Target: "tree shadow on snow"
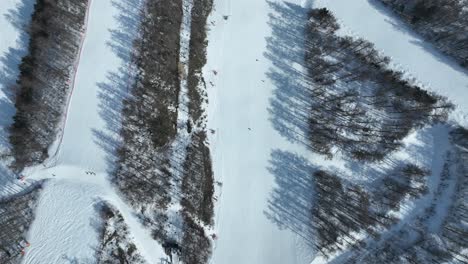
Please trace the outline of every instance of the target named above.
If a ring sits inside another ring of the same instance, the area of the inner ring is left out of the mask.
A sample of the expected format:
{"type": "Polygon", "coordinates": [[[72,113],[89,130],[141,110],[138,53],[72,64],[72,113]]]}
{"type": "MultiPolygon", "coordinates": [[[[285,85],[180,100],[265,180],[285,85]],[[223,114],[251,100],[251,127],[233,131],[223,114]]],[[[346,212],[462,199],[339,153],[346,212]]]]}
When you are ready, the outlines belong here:
{"type": "Polygon", "coordinates": [[[17,31],[19,35],[14,46],[8,48],[6,52],[0,55],[0,89],[3,94],[0,98],[0,145],[4,148],[9,148],[8,135],[8,131],[7,130],[13,122],[12,118],[15,113],[14,101],[16,80],[17,80],[19,73],[19,65],[23,57],[27,54],[29,41],[29,37],[27,30],[35,1],[31,0],[23,0],[18,3],[14,9],[8,10],[4,17],[17,31]]]}
{"type": "Polygon", "coordinates": [[[272,36],[267,38],[267,52],[263,55],[272,62],[273,66],[267,71],[267,77],[271,80],[275,87],[270,103],[269,111],[271,116],[270,119],[275,129],[290,142],[301,143],[308,148],[308,117],[311,106],[312,86],[309,78],[304,70],[305,47],[308,45],[305,37],[305,33],[307,18],[307,9],[291,3],[284,3],[268,2],[273,11],[270,15],[269,24],[272,30],[272,36]]]}
{"type": "MultiPolygon", "coordinates": [[[[14,8],[8,10],[4,17],[17,31],[19,35],[14,46],[9,47],[7,51],[0,55],[0,159],[5,161],[10,157],[9,153],[10,149],[9,136],[8,128],[13,124],[13,117],[16,111],[14,103],[16,82],[19,74],[19,65],[22,59],[28,53],[29,36],[27,30],[32,13],[35,1],[33,0],[20,0],[14,8]]],[[[12,171],[7,166],[6,162],[0,162],[0,195],[10,195],[22,190],[23,188],[22,184],[18,184],[12,171]]]]}
{"type": "Polygon", "coordinates": [[[141,6],[144,0],[112,0],[112,4],[118,11],[116,18],[119,27],[110,30],[112,39],[107,44],[109,47],[122,62],[117,72],[108,72],[106,82],[98,83],[98,96],[100,101],[99,106],[100,110],[99,114],[106,121],[106,131],[94,130],[95,142],[102,147],[107,153],[108,172],[111,174],[115,170],[116,152],[121,143],[119,134],[122,123],[121,117],[123,106],[123,101],[130,96],[130,90],[134,81],[134,74],[132,70],[133,63],[134,41],[137,36],[140,22],[141,6]]]}
{"type": "Polygon", "coordinates": [[[289,229],[304,240],[309,246],[313,246],[314,237],[313,230],[311,223],[312,215],[313,193],[313,172],[317,169],[304,158],[289,152],[278,150],[274,150],[271,154],[270,165],[268,169],[274,176],[276,187],[272,192],[268,202],[268,208],[264,213],[268,219],[277,224],[280,229],[289,229]]]}

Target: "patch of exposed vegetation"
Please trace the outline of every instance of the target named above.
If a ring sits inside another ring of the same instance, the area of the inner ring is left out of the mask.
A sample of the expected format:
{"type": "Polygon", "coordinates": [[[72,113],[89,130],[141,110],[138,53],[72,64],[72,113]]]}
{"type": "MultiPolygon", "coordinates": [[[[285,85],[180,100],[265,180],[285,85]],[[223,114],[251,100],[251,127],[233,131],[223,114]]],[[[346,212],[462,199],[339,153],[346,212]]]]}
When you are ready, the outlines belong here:
{"type": "Polygon", "coordinates": [[[127,264],[142,264],[146,263],[141,255],[139,254],[135,245],[131,240],[128,228],[121,214],[117,209],[105,202],[102,202],[99,209],[101,218],[104,223],[100,232],[100,244],[96,252],[98,264],[112,264],[116,263],[127,264]]]}

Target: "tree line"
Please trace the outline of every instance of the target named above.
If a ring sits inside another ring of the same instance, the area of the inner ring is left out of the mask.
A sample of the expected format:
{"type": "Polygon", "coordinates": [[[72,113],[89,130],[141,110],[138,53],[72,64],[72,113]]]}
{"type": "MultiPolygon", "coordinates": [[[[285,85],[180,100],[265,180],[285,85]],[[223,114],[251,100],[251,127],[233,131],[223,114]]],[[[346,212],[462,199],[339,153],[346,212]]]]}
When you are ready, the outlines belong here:
{"type": "Polygon", "coordinates": [[[14,263],[24,254],[24,250],[29,244],[25,238],[27,232],[34,218],[34,211],[36,207],[40,191],[42,187],[42,183],[39,182],[24,189],[20,192],[7,198],[0,199],[0,263],[14,263]]]}
{"type": "Polygon", "coordinates": [[[404,199],[416,199],[427,193],[427,176],[431,173],[414,164],[405,164],[394,171],[388,173],[370,189],[365,189],[356,184],[343,181],[341,177],[333,173],[321,170],[314,172],[313,176],[315,187],[314,204],[312,209],[311,224],[314,228],[316,233],[315,244],[316,249],[326,256],[334,252],[349,249],[359,252],[367,247],[370,241],[379,240],[383,230],[388,229],[400,220],[390,213],[398,210],[404,199]],[[358,237],[366,234],[363,239],[358,237]]]}
{"type": "Polygon", "coordinates": [[[453,107],[444,97],[428,92],[420,87],[404,79],[403,73],[389,68],[390,59],[379,54],[375,49],[373,44],[362,39],[357,39],[346,36],[338,36],[336,32],[340,28],[334,16],[326,8],[310,10],[306,30],[306,50],[305,61],[312,88],[312,106],[309,115],[309,135],[310,146],[314,151],[331,157],[334,147],[355,159],[363,161],[375,161],[382,160],[388,153],[397,149],[401,146],[401,140],[411,131],[424,125],[445,121],[449,112],[453,107]]]}
{"type": "Polygon", "coordinates": [[[28,28],[30,39],[28,50],[28,55],[23,58],[19,66],[20,72],[15,86],[11,88],[16,92],[15,102],[16,112],[10,131],[9,139],[12,146],[12,153],[15,159],[13,167],[20,171],[24,166],[40,163],[48,157],[48,148],[56,138],[60,123],[72,84],[71,80],[75,71],[74,67],[80,47],[80,42],[83,33],[88,0],[38,0],[35,5],[30,24],[28,28]]]}
{"type": "Polygon", "coordinates": [[[152,230],[153,238],[161,243],[169,253],[176,252],[185,263],[207,263],[211,252],[211,242],[204,230],[202,223],[209,225],[213,222],[213,173],[211,167],[211,158],[207,144],[202,105],[207,98],[201,71],[206,61],[206,22],[212,6],[212,0],[195,0],[190,11],[192,21],[188,73],[186,77],[180,74],[180,32],[183,13],[181,0],[175,1],[150,1],[144,3],[139,35],[135,41],[133,59],[136,69],[136,77],[131,89],[131,95],[123,104],[121,137],[123,141],[117,152],[118,159],[113,181],[129,202],[136,209],[143,224],[152,230]],[[177,124],[181,78],[187,78],[189,103],[189,120],[187,126],[190,141],[186,150],[180,151],[173,144],[178,133],[177,124]],[[169,209],[170,205],[177,201],[177,197],[181,197],[181,210],[174,215],[169,209]],[[180,190],[175,186],[180,179],[175,179],[174,171],[181,171],[180,190]],[[177,219],[182,220],[180,226],[177,219]]]}
{"type": "Polygon", "coordinates": [[[425,39],[433,44],[437,49],[453,58],[463,67],[468,67],[468,34],[466,29],[468,26],[468,12],[466,8],[466,1],[462,0],[379,0],[392,10],[401,18],[405,21],[417,32],[422,35],[425,39]]]}

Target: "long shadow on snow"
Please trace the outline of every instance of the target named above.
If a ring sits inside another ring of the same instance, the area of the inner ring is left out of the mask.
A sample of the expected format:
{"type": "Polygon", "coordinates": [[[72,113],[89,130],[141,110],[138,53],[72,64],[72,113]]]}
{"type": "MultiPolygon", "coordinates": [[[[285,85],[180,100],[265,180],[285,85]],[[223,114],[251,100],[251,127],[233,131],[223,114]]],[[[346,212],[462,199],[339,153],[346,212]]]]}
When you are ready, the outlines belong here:
{"type": "Polygon", "coordinates": [[[99,89],[98,94],[99,99],[100,115],[106,122],[106,131],[94,130],[95,142],[102,147],[107,154],[108,171],[110,175],[114,170],[117,158],[116,152],[121,143],[119,134],[122,123],[121,117],[123,106],[123,101],[130,96],[129,92],[134,82],[134,74],[132,70],[133,65],[134,41],[137,36],[140,22],[141,8],[143,0],[112,0],[112,4],[118,11],[116,18],[118,22],[118,27],[110,30],[112,40],[107,43],[110,49],[119,57],[122,62],[117,72],[109,72],[107,75],[107,81],[97,84],[99,89]]]}
{"type": "Polygon", "coordinates": [[[308,141],[307,136],[308,130],[308,116],[311,106],[312,86],[305,70],[304,60],[305,54],[305,47],[308,45],[305,36],[307,17],[307,10],[297,5],[289,3],[281,4],[274,2],[268,2],[273,11],[270,15],[269,24],[272,30],[272,36],[267,39],[267,52],[263,55],[272,62],[274,66],[269,69],[267,76],[273,83],[275,87],[274,94],[270,101],[270,106],[269,110],[273,127],[284,137],[289,141],[300,143],[308,147],[308,141]]]}
{"type": "Polygon", "coordinates": [[[29,41],[29,35],[27,34],[27,30],[33,9],[34,1],[32,0],[21,0],[14,9],[10,9],[4,15],[7,21],[19,32],[19,36],[14,47],[9,47],[7,52],[6,52],[0,56],[0,90],[5,95],[0,98],[0,126],[1,130],[0,135],[0,146],[3,148],[9,148],[8,133],[8,129],[13,122],[12,118],[15,113],[14,98],[15,100],[15,89],[16,83],[19,73],[19,65],[23,57],[27,54],[29,41]]]}
{"type": "Polygon", "coordinates": [[[312,217],[313,191],[313,172],[317,169],[304,158],[289,152],[278,150],[274,150],[271,155],[270,165],[268,169],[274,176],[276,187],[273,191],[268,201],[268,209],[264,212],[268,219],[277,224],[280,229],[288,229],[301,237],[309,246],[313,246],[314,242],[314,236],[311,221],[312,217]]]}
{"type": "MultiPolygon", "coordinates": [[[[29,37],[27,30],[35,2],[34,0],[22,0],[17,3],[15,8],[8,10],[4,17],[19,33],[15,46],[9,47],[7,51],[0,55],[0,146],[0,159],[5,160],[10,158],[9,151],[10,151],[9,134],[8,130],[13,122],[13,117],[16,111],[14,103],[16,82],[19,74],[19,66],[22,59],[28,52],[29,37]]],[[[24,186],[18,183],[14,175],[10,169],[6,167],[8,162],[0,162],[0,196],[6,196],[17,193],[23,190],[24,186]]]]}

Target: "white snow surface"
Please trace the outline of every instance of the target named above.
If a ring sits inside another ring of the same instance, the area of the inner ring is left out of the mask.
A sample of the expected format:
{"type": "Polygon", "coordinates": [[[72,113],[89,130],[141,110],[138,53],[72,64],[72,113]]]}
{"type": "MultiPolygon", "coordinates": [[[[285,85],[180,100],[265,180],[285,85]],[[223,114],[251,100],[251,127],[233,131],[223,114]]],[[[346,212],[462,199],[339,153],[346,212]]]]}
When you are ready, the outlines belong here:
{"type": "MultiPolygon", "coordinates": [[[[300,233],[279,226],[267,218],[268,201],[275,186],[275,179],[268,169],[270,165],[270,154],[276,149],[287,150],[307,157],[311,154],[300,145],[288,142],[275,131],[270,122],[269,103],[274,87],[265,75],[272,63],[263,56],[266,49],[266,37],[272,36],[268,23],[271,10],[267,1],[237,0],[215,0],[215,6],[209,21],[210,26],[207,64],[204,69],[204,75],[207,80],[209,97],[208,116],[208,128],[216,131],[209,137],[213,159],[214,173],[216,180],[223,182],[215,213],[215,231],[218,237],[214,244],[214,251],[211,263],[216,264],[242,263],[247,264],[283,264],[310,263],[314,252],[309,241],[302,238],[300,233]],[[229,16],[226,21],[223,16],[229,16]]],[[[307,226],[301,225],[295,230],[302,229],[307,234],[307,226]]],[[[289,223],[282,223],[284,227],[288,227],[289,223]]]]}
{"type": "MultiPolygon", "coordinates": [[[[36,216],[27,236],[31,244],[22,262],[26,264],[92,263],[98,242],[98,230],[100,218],[95,207],[96,203],[102,199],[107,200],[119,209],[128,225],[138,250],[149,263],[157,263],[165,256],[162,247],[150,236],[150,231],[145,229],[134,216],[132,211],[119,196],[109,182],[107,173],[111,168],[108,162],[112,160],[111,154],[105,147],[109,144],[103,135],[110,135],[110,141],[119,142],[115,132],[119,129],[108,125],[113,123],[117,125],[119,120],[105,120],[113,116],[103,114],[103,106],[108,105],[112,108],[120,108],[116,102],[103,102],[113,96],[103,97],[102,93],[110,90],[103,91],[104,84],[115,81],[111,79],[111,73],[118,73],[126,62],[122,60],[122,55],[115,52],[109,44],[116,43],[126,43],[120,39],[114,39],[111,30],[120,30],[118,20],[122,11],[118,6],[130,2],[123,0],[93,0],[89,7],[87,27],[75,77],[73,81],[73,88],[65,119],[63,132],[49,152],[55,155],[42,165],[26,169],[27,179],[49,179],[41,194],[36,216]],[[89,171],[95,172],[91,175],[89,171]]],[[[126,88],[122,85],[116,87],[126,88]]],[[[118,92],[126,93],[126,90],[118,92]]]]}

